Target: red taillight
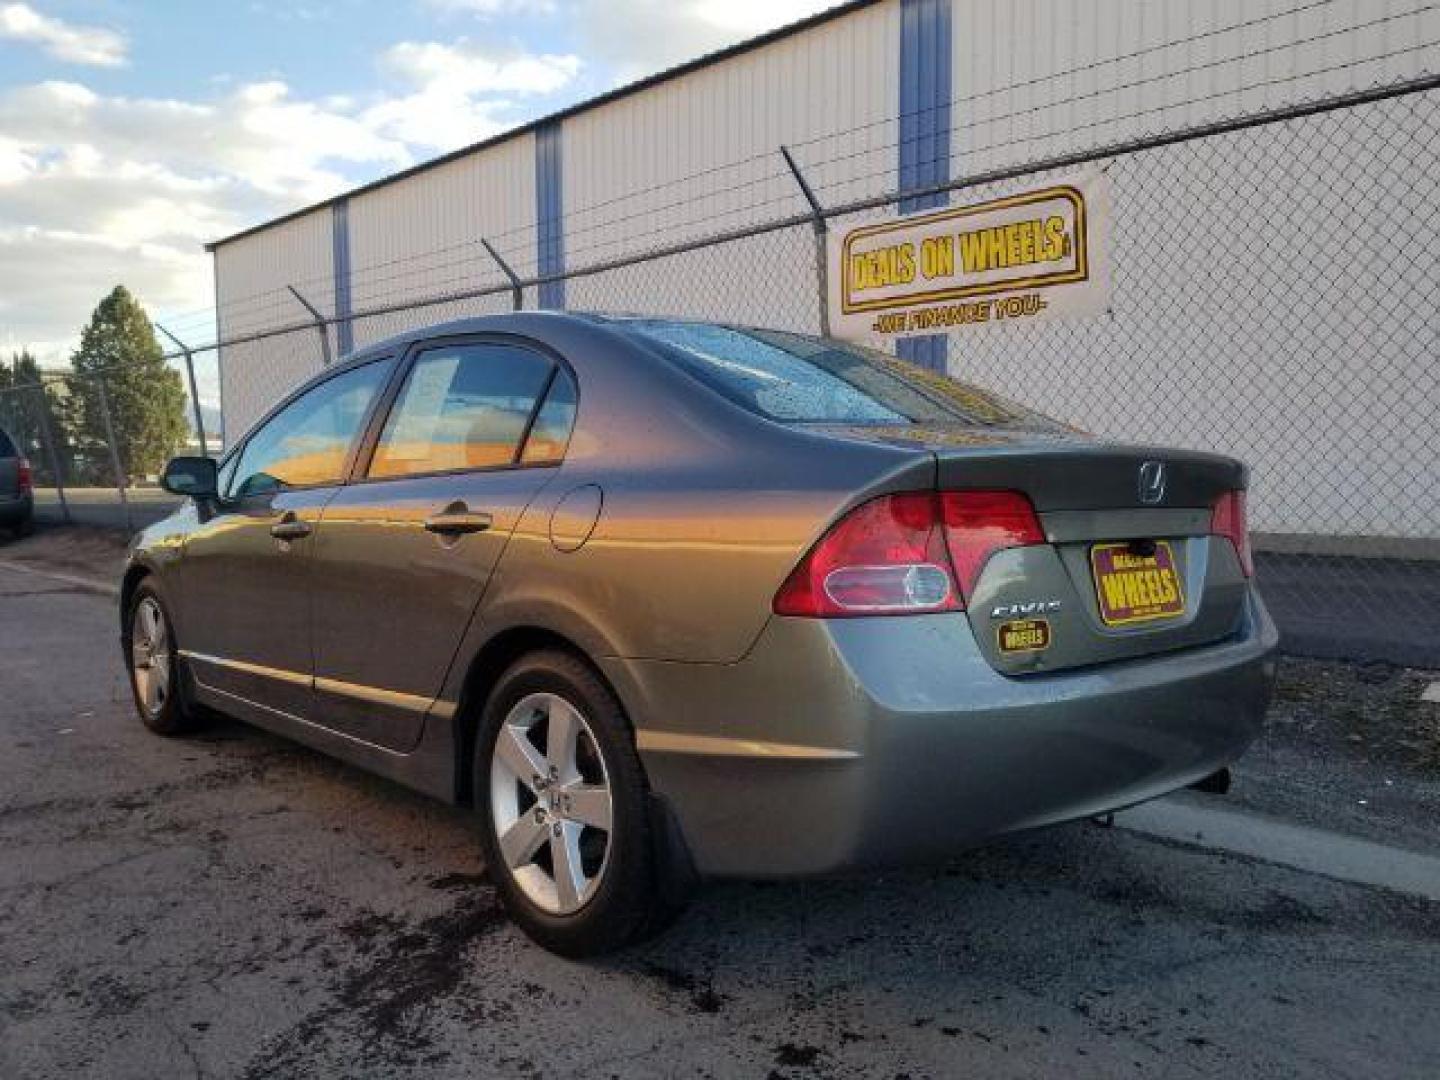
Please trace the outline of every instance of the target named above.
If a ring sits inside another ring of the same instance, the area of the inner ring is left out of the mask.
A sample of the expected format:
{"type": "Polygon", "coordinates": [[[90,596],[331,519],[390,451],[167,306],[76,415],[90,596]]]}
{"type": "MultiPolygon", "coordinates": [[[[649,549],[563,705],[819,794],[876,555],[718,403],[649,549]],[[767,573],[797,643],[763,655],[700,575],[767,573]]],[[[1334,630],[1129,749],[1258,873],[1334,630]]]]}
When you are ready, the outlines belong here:
{"type": "Polygon", "coordinates": [[[1225,493],[1214,505],[1210,533],[1228,538],[1234,546],[1243,572],[1246,577],[1253,577],[1254,569],[1253,554],[1249,536],[1246,507],[1246,494],[1242,489],[1225,493]]]}
{"type": "Polygon", "coordinates": [[[777,614],[803,616],[843,616],[951,611],[959,608],[939,519],[938,500],[933,492],[910,492],[881,497],[857,507],[833,526],[798,565],[775,596],[774,609],[777,614]]]}
{"type": "Polygon", "coordinates": [[[989,556],[1002,549],[1043,544],[1045,539],[1033,506],[1025,495],[1012,491],[977,491],[944,492],[941,496],[947,541],[962,595],[968,599],[989,556]]]}
{"type": "Polygon", "coordinates": [[[966,492],[909,492],[881,497],[856,508],[834,525],[792,572],[774,599],[774,611],[783,615],[822,617],[929,613],[961,610],[988,556],[1001,548],[1044,542],[1032,506],[1024,496],[1013,492],[970,491],[966,492]]]}
{"type": "Polygon", "coordinates": [[[21,457],[18,461],[18,481],[19,491],[22,495],[33,491],[33,477],[31,464],[28,459],[21,457]]]}

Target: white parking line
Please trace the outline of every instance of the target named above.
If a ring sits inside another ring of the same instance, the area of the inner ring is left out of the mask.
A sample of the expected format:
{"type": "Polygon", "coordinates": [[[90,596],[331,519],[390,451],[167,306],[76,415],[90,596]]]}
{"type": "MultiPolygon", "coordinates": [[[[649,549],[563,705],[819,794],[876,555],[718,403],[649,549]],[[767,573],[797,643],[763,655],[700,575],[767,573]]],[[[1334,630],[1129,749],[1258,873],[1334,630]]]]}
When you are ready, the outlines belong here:
{"type": "Polygon", "coordinates": [[[1440,901],[1440,858],[1249,813],[1170,800],[1160,800],[1115,815],[1115,826],[1143,834],[1249,856],[1263,861],[1358,884],[1380,887],[1440,901]]]}
{"type": "Polygon", "coordinates": [[[109,596],[115,597],[119,595],[119,589],[116,585],[76,575],[72,575],[49,570],[43,570],[21,563],[9,560],[0,560],[0,570],[8,570],[23,574],[40,577],[60,582],[109,596]]]}
{"type": "Polygon", "coordinates": [[[1433,703],[1440,703],[1440,681],[1428,683],[1426,688],[1422,691],[1421,698],[1422,701],[1433,703]]]}

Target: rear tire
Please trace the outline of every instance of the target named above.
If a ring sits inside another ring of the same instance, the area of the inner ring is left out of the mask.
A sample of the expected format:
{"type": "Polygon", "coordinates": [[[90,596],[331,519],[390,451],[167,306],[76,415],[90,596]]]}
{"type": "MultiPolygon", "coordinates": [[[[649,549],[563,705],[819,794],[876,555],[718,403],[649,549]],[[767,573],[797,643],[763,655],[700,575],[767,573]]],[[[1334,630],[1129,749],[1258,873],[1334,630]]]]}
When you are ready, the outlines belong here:
{"type": "Polygon", "coordinates": [[[159,735],[172,736],[191,732],[200,725],[200,716],[187,699],[184,675],[168,608],[154,582],[147,578],[136,589],[127,608],[124,626],[125,659],[134,701],[141,720],[149,730],[159,735]]]}
{"type": "Polygon", "coordinates": [[[482,846],[491,877],[510,916],[533,940],[559,955],[576,958],[614,951],[640,938],[670,914],[657,885],[657,851],[648,788],[629,725],[612,691],[590,666],[570,653],[547,649],[521,658],[499,678],[483,710],[476,742],[473,788],[482,822],[482,846]]]}

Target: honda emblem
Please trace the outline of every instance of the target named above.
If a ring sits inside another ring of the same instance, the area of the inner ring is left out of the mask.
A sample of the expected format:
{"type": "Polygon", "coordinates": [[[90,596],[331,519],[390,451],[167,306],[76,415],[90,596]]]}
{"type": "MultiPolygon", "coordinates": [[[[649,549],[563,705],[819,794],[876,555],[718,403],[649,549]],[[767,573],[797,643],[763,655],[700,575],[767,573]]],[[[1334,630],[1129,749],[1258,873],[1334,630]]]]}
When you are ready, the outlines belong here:
{"type": "Polygon", "coordinates": [[[1159,461],[1147,461],[1141,464],[1139,471],[1139,497],[1141,504],[1154,505],[1163,501],[1166,489],[1166,465],[1159,461]]]}

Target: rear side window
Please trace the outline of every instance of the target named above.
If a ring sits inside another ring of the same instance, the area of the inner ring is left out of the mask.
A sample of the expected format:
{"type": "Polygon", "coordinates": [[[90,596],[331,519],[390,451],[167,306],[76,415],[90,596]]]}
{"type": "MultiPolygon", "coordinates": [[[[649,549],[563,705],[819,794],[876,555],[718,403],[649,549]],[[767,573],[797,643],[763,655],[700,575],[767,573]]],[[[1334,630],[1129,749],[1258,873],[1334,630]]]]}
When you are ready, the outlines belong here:
{"type": "Polygon", "coordinates": [[[417,358],[381,435],[369,471],[370,478],[389,478],[430,473],[502,467],[514,464],[527,426],[555,366],[546,358],[522,347],[488,344],[445,345],[425,350],[417,358]]]}
{"type": "Polygon", "coordinates": [[[11,457],[18,456],[14,443],[8,435],[2,430],[0,430],[0,457],[11,457]]]}
{"type": "Polygon", "coordinates": [[[1057,429],[1062,425],[977,387],[857,344],[790,333],[666,320],[632,320],[623,325],[660,345],[670,358],[699,381],[743,408],[772,420],[789,423],[1002,425],[1057,429]]]}
{"type": "Polygon", "coordinates": [[[307,391],[264,424],[247,442],[235,471],[237,497],[286,488],[339,483],[343,479],[346,460],[366,415],[390,369],[388,362],[376,361],[335,376],[307,391]]]}
{"type": "Polygon", "coordinates": [[[536,417],[522,453],[521,462],[528,465],[559,463],[564,457],[576,416],[577,396],[575,382],[565,370],[557,370],[555,378],[536,417]]]}

